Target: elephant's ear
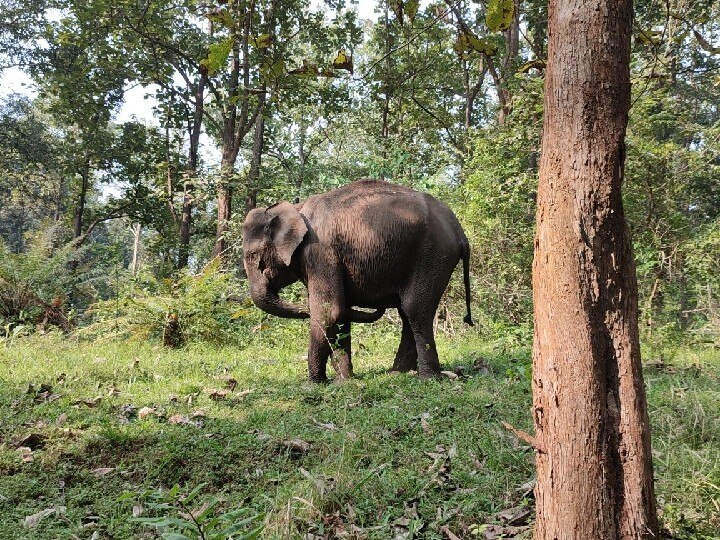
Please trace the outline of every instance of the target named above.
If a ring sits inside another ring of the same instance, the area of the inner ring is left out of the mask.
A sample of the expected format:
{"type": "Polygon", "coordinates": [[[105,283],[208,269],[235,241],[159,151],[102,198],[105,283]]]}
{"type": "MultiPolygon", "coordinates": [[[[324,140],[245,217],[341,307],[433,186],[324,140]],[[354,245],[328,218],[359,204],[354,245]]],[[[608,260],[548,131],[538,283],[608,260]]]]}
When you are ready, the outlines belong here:
{"type": "Polygon", "coordinates": [[[302,215],[293,205],[286,201],[282,201],[270,207],[266,211],[271,217],[269,222],[271,238],[278,254],[281,259],[286,266],[290,265],[292,256],[295,249],[299,246],[308,230],[307,226],[302,215]]]}

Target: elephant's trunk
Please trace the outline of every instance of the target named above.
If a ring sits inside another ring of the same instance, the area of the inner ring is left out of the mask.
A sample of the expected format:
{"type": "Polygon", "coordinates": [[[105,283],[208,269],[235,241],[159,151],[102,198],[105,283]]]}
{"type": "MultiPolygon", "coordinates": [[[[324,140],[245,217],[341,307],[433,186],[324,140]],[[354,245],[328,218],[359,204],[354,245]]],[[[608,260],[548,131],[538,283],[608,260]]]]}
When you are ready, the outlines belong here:
{"type": "Polygon", "coordinates": [[[260,285],[251,285],[250,290],[252,299],[256,306],[269,314],[285,318],[305,319],[310,317],[309,313],[303,308],[290,303],[280,298],[277,292],[271,289],[270,285],[265,283],[260,285]]]}

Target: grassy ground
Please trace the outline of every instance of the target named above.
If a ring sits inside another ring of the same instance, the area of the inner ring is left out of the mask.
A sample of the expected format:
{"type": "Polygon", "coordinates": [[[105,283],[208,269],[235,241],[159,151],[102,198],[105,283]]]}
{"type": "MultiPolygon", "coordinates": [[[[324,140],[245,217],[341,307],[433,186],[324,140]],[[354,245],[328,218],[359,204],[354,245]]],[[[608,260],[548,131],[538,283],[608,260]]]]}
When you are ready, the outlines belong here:
{"type": "MultiPolygon", "coordinates": [[[[150,343],[117,342],[89,344],[45,336],[0,347],[0,539],[118,539],[151,538],[173,527],[154,528],[132,519],[159,516],[174,519],[225,517],[228,521],[215,520],[215,531],[246,516],[261,516],[237,527],[246,533],[265,523],[260,538],[449,538],[447,530],[462,538],[484,537],[500,519],[500,510],[531,505],[526,484],[533,479],[532,452],[499,424],[503,421],[530,430],[530,350],[498,342],[485,344],[471,332],[454,340],[440,337],[440,356],[449,367],[463,366],[463,378],[421,381],[412,376],[387,374],[398,337],[392,328],[374,325],[357,328],[354,338],[356,380],[318,387],[305,383],[304,347],[306,330],[304,324],[285,320],[257,333],[246,347],[191,346],[179,351],[166,351],[150,343]],[[187,510],[208,507],[204,516],[176,511],[184,504],[187,510]],[[198,487],[196,500],[183,504],[183,495],[198,487]],[[247,513],[227,514],[238,507],[247,513]],[[181,491],[167,493],[177,483],[181,491]]],[[[662,359],[649,352],[646,376],[651,412],[658,495],[664,523],[678,538],[720,538],[720,353],[680,350],[662,359]]]]}

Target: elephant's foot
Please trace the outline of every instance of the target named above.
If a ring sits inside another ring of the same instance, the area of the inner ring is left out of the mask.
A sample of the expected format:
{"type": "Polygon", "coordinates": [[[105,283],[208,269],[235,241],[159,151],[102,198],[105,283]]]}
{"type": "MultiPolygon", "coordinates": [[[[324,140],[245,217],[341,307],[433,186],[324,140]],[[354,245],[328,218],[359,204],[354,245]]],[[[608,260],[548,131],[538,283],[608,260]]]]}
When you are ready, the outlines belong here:
{"type": "Polygon", "coordinates": [[[400,372],[405,373],[411,371],[417,371],[418,369],[417,356],[410,353],[405,354],[396,356],[392,367],[390,371],[400,372]]]}

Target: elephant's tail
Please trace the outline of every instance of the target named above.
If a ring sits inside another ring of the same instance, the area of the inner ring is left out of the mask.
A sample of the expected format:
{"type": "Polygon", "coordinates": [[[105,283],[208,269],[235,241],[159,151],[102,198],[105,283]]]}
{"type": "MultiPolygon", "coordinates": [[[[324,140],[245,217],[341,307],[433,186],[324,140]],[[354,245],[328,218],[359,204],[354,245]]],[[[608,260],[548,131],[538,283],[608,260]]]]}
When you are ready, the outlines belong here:
{"type": "Polygon", "coordinates": [[[470,280],[469,272],[470,262],[470,247],[467,239],[463,234],[462,248],[463,270],[467,313],[463,321],[470,326],[474,326],[471,314],[471,309],[470,305],[471,301],[470,280]]]}

